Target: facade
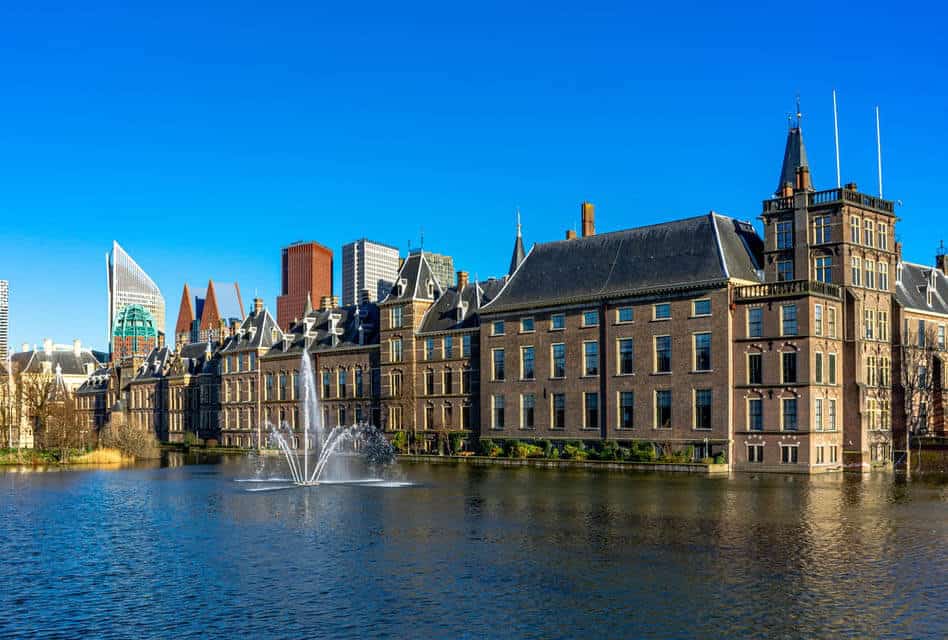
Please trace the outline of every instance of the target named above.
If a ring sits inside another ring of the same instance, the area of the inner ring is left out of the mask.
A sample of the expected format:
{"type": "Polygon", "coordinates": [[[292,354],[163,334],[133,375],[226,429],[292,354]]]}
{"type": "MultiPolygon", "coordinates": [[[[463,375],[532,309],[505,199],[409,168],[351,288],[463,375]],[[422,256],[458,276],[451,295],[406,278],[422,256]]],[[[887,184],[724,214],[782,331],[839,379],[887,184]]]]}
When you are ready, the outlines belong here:
{"type": "Polygon", "coordinates": [[[9,346],[9,284],[7,280],[0,280],[0,362],[6,362],[10,353],[9,346]]]}
{"type": "Polygon", "coordinates": [[[454,262],[452,256],[434,253],[420,249],[410,251],[410,255],[417,255],[424,253],[428,265],[432,273],[437,280],[442,289],[450,287],[455,284],[455,279],[454,262]]]}
{"type": "Polygon", "coordinates": [[[175,330],[175,345],[179,346],[191,343],[220,341],[230,335],[233,328],[244,320],[245,316],[243,304],[238,283],[222,283],[209,280],[206,290],[195,292],[193,296],[188,284],[184,284],[175,330]]]}
{"type": "Polygon", "coordinates": [[[333,294],[333,255],[331,250],[315,242],[298,242],[282,249],[281,261],[281,294],[277,299],[277,321],[280,328],[287,330],[302,316],[307,303],[333,294]]]}
{"type": "Polygon", "coordinates": [[[154,349],[163,345],[163,335],[158,330],[155,322],[148,310],[138,304],[130,304],[123,307],[115,319],[112,326],[112,336],[110,346],[113,361],[119,361],[126,358],[143,357],[148,354],[154,349]]]}
{"type": "Polygon", "coordinates": [[[399,250],[394,247],[362,238],[342,246],[342,306],[352,306],[365,301],[376,302],[387,295],[393,284],[399,268],[399,250]]]}
{"type": "Polygon", "coordinates": [[[157,332],[163,335],[165,331],[165,302],[158,287],[148,275],[117,242],[113,242],[112,253],[106,255],[108,294],[108,318],[109,322],[108,333],[110,345],[113,340],[115,324],[125,307],[131,305],[137,305],[143,308],[150,314],[157,332]]]}

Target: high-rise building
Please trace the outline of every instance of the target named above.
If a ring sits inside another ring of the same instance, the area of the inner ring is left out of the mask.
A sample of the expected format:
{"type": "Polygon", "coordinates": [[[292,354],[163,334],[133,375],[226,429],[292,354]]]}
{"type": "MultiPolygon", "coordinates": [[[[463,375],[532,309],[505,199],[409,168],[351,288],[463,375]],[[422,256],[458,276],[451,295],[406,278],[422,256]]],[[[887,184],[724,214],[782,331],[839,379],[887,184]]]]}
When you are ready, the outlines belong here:
{"type": "Polygon", "coordinates": [[[277,298],[277,322],[282,329],[288,330],[295,319],[302,318],[307,301],[317,300],[332,295],[333,267],[333,255],[331,250],[315,242],[297,242],[282,249],[281,279],[282,283],[281,294],[277,298]]]}
{"type": "Polygon", "coordinates": [[[375,242],[364,238],[345,244],[342,250],[342,305],[351,307],[362,300],[361,292],[367,291],[369,300],[374,302],[385,297],[393,285],[399,268],[399,250],[395,247],[375,242]]]}
{"type": "Polygon", "coordinates": [[[419,249],[415,249],[410,252],[412,256],[423,252],[432,273],[438,281],[443,290],[455,285],[455,275],[453,259],[451,256],[434,253],[426,250],[419,249]]]}
{"type": "Polygon", "coordinates": [[[163,335],[165,331],[165,302],[158,287],[148,275],[117,242],[113,241],[112,253],[106,255],[109,308],[108,314],[109,344],[113,341],[115,324],[123,310],[129,305],[139,305],[148,311],[157,332],[163,335]]]}
{"type": "Polygon", "coordinates": [[[8,333],[9,329],[9,286],[7,280],[0,280],[0,362],[5,362],[9,353],[9,337],[8,333]]]}

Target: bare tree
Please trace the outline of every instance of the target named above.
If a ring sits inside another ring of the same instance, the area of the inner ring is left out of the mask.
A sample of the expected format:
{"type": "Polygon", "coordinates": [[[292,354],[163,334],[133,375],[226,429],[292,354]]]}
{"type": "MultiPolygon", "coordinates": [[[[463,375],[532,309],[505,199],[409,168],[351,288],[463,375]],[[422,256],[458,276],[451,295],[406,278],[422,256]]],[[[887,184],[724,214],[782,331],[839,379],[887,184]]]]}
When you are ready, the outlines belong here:
{"type": "Polygon", "coordinates": [[[73,394],[63,389],[58,390],[54,388],[53,396],[45,403],[44,419],[42,424],[38,425],[35,436],[38,447],[48,451],[55,451],[60,462],[66,462],[71,451],[88,447],[92,444],[88,437],[81,428],[80,419],[73,394]]]}
{"type": "Polygon", "coordinates": [[[124,411],[112,411],[109,421],[101,430],[99,436],[99,444],[103,447],[116,449],[128,456],[132,456],[139,459],[155,459],[160,457],[160,447],[153,430],[147,427],[136,426],[129,421],[124,411]]]}
{"type": "Polygon", "coordinates": [[[929,421],[936,397],[936,392],[941,394],[941,389],[936,389],[935,371],[937,367],[943,366],[942,355],[938,347],[935,327],[931,323],[921,336],[904,336],[900,348],[900,383],[904,406],[906,424],[908,433],[918,436],[927,434],[929,421]]]}

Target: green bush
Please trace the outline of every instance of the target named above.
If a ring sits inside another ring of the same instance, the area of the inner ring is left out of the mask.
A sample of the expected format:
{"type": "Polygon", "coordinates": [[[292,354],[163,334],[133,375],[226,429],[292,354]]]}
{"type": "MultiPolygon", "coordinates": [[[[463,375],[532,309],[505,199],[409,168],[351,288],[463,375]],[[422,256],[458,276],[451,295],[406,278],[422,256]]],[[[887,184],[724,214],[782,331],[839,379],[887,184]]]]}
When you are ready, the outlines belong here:
{"type": "Polygon", "coordinates": [[[483,456],[496,457],[500,455],[504,450],[490,439],[481,439],[478,444],[478,453],[483,456]]]}
{"type": "Polygon", "coordinates": [[[560,453],[559,449],[554,446],[555,447],[552,447],[550,452],[548,456],[550,459],[557,460],[560,458],[560,453]]]}
{"type": "Polygon", "coordinates": [[[517,457],[516,454],[518,448],[521,444],[519,440],[513,439],[505,441],[503,447],[505,457],[517,457]]]}
{"type": "Polygon", "coordinates": [[[717,464],[722,464],[726,463],[726,457],[724,453],[720,452],[714,456],[714,463],[717,464]]]}
{"type": "Polygon", "coordinates": [[[586,460],[589,456],[589,452],[583,448],[570,443],[564,445],[562,457],[566,459],[581,460],[586,460]]]}
{"type": "Polygon", "coordinates": [[[452,433],[450,436],[450,446],[452,454],[456,454],[462,450],[464,443],[464,439],[463,434],[459,433],[452,433]]]}
{"type": "Polygon", "coordinates": [[[618,444],[614,441],[605,441],[602,445],[599,451],[598,459],[609,461],[620,460],[618,444]]]}
{"type": "Polygon", "coordinates": [[[393,436],[392,441],[392,446],[400,453],[404,453],[407,448],[408,439],[406,431],[399,431],[393,436]]]}
{"type": "Polygon", "coordinates": [[[550,440],[543,439],[536,442],[537,446],[541,447],[543,451],[543,457],[550,458],[554,447],[550,440]]]}

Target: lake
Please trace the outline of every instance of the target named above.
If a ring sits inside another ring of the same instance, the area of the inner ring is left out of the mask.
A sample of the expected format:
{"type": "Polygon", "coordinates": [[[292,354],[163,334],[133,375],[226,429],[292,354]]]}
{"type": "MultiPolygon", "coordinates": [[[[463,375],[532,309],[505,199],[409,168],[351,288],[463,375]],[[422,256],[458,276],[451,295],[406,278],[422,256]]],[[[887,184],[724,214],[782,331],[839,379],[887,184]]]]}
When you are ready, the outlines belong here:
{"type": "Polygon", "coordinates": [[[273,486],[235,480],[280,475],[281,460],[227,456],[192,465],[176,453],[162,467],[48,472],[0,471],[0,637],[245,638],[564,638],[568,637],[687,638],[944,638],[948,633],[948,481],[908,481],[888,475],[814,477],[735,475],[721,478],[670,474],[638,474],[401,463],[392,474],[412,487],[326,485],[270,491],[250,490],[273,486]]]}

